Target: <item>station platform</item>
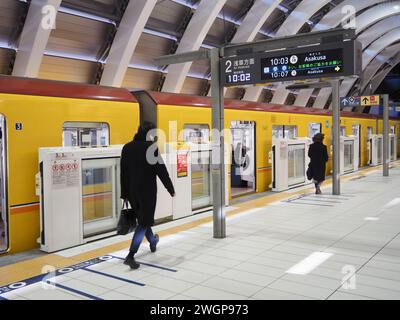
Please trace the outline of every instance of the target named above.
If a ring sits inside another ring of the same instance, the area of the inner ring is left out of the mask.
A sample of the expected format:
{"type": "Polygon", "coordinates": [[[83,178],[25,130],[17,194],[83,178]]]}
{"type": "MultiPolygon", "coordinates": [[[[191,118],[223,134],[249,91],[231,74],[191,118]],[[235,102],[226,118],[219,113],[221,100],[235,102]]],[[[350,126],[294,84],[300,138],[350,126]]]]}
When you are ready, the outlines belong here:
{"type": "Polygon", "coordinates": [[[161,239],[156,253],[150,253],[148,244],[143,243],[136,259],[142,264],[138,270],[131,270],[123,262],[132,235],[114,237],[56,253],[9,265],[0,268],[0,299],[88,299],[92,300],[127,299],[174,299],[217,300],[278,299],[345,299],[400,299],[400,161],[391,165],[390,177],[382,177],[381,167],[368,168],[342,177],[342,194],[338,196],[331,195],[331,186],[328,180],[323,187],[323,195],[315,195],[311,186],[268,195],[247,201],[237,201],[227,209],[227,238],[215,240],[212,236],[212,217],[210,212],[154,227],[161,239]]]}

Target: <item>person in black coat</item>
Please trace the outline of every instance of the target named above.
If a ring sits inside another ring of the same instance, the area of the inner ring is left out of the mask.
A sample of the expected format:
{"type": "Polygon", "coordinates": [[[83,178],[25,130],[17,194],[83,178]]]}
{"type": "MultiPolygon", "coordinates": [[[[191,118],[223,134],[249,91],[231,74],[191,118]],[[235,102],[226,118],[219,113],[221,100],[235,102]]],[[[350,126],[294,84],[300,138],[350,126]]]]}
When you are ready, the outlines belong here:
{"type": "Polygon", "coordinates": [[[128,265],[133,269],[137,269],[140,265],[135,261],[134,256],[137,252],[144,237],[149,241],[151,252],[155,252],[159,239],[158,235],[154,235],[151,228],[154,224],[154,220],[157,198],[157,175],[172,197],[175,197],[175,191],[167,170],[156,145],[151,136],[152,130],[156,128],[151,122],[144,122],[139,128],[137,133],[132,141],[126,144],[123,148],[121,158],[121,199],[128,200],[137,215],[138,224],[133,237],[129,253],[124,263],[128,265]]]}
{"type": "Polygon", "coordinates": [[[311,144],[308,153],[308,155],[311,161],[310,162],[309,167],[307,171],[307,176],[309,180],[313,179],[314,185],[315,183],[316,194],[320,194],[322,193],[320,188],[322,184],[325,179],[326,165],[327,160],[328,162],[328,156],[327,147],[323,144],[324,136],[322,133],[317,133],[313,138],[313,144],[311,144]]]}

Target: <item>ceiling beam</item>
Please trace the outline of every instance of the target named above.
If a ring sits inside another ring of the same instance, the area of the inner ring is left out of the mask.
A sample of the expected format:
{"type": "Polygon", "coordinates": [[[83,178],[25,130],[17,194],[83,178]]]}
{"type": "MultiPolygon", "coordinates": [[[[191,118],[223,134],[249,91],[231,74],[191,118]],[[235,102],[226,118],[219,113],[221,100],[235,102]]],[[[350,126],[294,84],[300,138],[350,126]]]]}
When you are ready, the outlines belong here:
{"type": "Polygon", "coordinates": [[[41,64],[46,47],[52,30],[55,26],[56,16],[62,0],[32,0],[29,9],[28,13],[21,35],[12,74],[13,76],[30,77],[34,78],[38,77],[41,64]]]}
{"type": "Polygon", "coordinates": [[[100,83],[101,85],[117,87],[121,87],[130,62],[140,37],[149,18],[158,0],[136,0],[134,1],[130,1],[126,9],[110,49],[110,52],[106,62],[100,83]]]}
{"type": "MultiPolygon", "coordinates": [[[[177,49],[176,54],[198,50],[202,44],[207,34],[221,10],[226,2],[226,0],[202,0],[197,8],[186,29],[185,33],[184,33],[177,49]]],[[[190,61],[186,63],[170,65],[168,68],[168,72],[163,86],[162,91],[167,92],[180,93],[183,87],[184,82],[192,64],[190,61]]]]}

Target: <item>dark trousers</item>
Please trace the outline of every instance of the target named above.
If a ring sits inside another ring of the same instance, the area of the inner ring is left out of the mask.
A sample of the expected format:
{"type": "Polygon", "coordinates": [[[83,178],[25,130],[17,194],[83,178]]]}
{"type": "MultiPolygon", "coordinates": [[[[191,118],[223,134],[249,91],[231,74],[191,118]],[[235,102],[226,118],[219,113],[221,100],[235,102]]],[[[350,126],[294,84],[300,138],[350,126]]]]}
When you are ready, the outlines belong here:
{"type": "Polygon", "coordinates": [[[154,243],[156,239],[155,238],[152,230],[151,227],[144,226],[138,225],[135,230],[135,231],[131,244],[130,249],[130,253],[135,254],[136,254],[139,248],[142,241],[143,241],[144,237],[148,240],[150,244],[154,243]]]}

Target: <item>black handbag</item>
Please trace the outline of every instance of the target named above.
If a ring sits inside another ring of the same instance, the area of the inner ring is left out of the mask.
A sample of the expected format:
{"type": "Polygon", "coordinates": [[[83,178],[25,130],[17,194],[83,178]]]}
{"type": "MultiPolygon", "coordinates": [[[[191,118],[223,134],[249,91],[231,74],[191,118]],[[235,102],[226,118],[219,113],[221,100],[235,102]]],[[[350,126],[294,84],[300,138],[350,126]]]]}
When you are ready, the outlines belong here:
{"type": "Polygon", "coordinates": [[[136,227],[137,223],[137,219],[136,214],[134,209],[130,208],[129,207],[129,201],[125,200],[122,207],[117,227],[117,234],[120,235],[125,235],[133,231],[136,227]]]}

